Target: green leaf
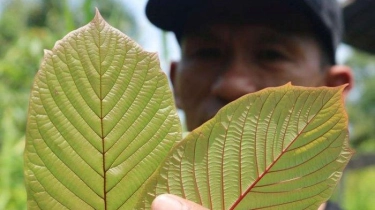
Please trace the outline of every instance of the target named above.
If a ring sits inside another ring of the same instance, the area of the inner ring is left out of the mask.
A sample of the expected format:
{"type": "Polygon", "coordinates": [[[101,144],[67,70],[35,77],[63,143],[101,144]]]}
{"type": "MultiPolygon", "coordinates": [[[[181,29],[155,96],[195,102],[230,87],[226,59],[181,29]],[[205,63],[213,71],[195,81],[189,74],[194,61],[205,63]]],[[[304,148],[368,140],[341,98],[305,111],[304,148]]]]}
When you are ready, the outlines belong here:
{"type": "Polygon", "coordinates": [[[348,121],[344,106],[342,93],[343,87],[330,88],[324,87],[317,88],[297,87],[288,84],[282,87],[268,88],[256,93],[247,95],[221,109],[215,117],[194,131],[181,142],[173,148],[171,153],[149,183],[147,195],[142,202],[140,206],[149,208],[150,204],[157,194],[172,193],[200,204],[211,209],[317,209],[319,205],[328,199],[341,176],[343,170],[352,155],[352,151],[348,146],[348,121]]]}
{"type": "Polygon", "coordinates": [[[28,209],[116,209],[121,208],[132,209],[137,201],[146,181],[165,158],[175,141],[181,138],[180,124],[168,82],[164,73],[160,70],[157,55],[145,52],[134,42],[126,36],[106,23],[97,11],[95,18],[87,25],[69,34],[57,43],[51,51],[46,51],[41,67],[35,79],[30,99],[25,154],[25,177],[28,196],[28,209]]]}

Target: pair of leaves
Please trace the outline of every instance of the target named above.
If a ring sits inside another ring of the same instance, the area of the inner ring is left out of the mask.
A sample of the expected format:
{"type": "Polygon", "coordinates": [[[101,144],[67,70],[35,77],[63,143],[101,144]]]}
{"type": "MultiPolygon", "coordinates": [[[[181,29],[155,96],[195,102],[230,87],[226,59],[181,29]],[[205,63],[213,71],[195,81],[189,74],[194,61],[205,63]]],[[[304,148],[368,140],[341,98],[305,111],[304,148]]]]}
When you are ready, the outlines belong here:
{"type": "Polygon", "coordinates": [[[287,209],[316,208],[329,197],[338,181],[344,168],[352,153],[348,145],[347,120],[341,94],[343,87],[333,88],[306,88],[287,85],[276,88],[270,88],[245,96],[223,108],[216,116],[181,140],[181,128],[166,77],[160,69],[156,54],[147,53],[126,36],[106,23],[98,12],[91,23],[69,34],[56,44],[51,51],[46,51],[41,67],[36,77],[31,94],[27,127],[25,156],[25,176],[28,195],[28,208],[33,209],[120,209],[148,208],[157,194],[173,193],[213,209],[283,208],[287,209]]]}

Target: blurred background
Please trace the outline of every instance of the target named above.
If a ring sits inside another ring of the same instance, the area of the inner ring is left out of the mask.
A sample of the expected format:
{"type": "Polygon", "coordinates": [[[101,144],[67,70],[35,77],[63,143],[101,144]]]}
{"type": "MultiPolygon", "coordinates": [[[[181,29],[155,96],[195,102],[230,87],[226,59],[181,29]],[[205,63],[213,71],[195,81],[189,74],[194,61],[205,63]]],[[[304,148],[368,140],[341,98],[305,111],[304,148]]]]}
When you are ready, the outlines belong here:
{"type": "MultiPolygon", "coordinates": [[[[172,34],[160,31],[149,23],[144,14],[144,7],[147,0],[59,0],[0,0],[0,209],[26,209],[26,195],[23,179],[23,155],[29,92],[43,56],[43,50],[52,48],[55,42],[71,31],[88,23],[94,17],[95,7],[99,8],[102,15],[110,24],[125,33],[140,44],[145,49],[149,51],[158,52],[161,62],[162,69],[167,70],[169,61],[179,59],[179,51],[178,46],[172,34]]],[[[375,209],[374,199],[375,195],[375,69],[375,8],[374,1],[370,0],[344,1],[339,1],[345,8],[345,19],[348,33],[345,39],[346,44],[341,45],[337,56],[340,63],[351,66],[354,70],[356,82],[354,91],[351,92],[347,105],[350,121],[350,143],[356,150],[356,154],[347,169],[341,182],[333,198],[345,209],[375,209]],[[361,5],[365,2],[369,5],[361,5]]]]}

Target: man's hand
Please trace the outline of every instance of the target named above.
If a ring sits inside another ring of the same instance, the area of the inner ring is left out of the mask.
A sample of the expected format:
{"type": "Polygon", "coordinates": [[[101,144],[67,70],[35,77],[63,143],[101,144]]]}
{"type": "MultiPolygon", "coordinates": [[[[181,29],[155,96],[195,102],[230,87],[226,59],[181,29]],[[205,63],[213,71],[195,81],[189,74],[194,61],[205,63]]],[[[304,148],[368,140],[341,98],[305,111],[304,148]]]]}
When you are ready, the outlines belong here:
{"type": "Polygon", "coordinates": [[[152,203],[151,209],[154,210],[207,210],[209,209],[203,207],[198,204],[195,203],[171,194],[164,194],[156,197],[154,201],[152,203]]]}

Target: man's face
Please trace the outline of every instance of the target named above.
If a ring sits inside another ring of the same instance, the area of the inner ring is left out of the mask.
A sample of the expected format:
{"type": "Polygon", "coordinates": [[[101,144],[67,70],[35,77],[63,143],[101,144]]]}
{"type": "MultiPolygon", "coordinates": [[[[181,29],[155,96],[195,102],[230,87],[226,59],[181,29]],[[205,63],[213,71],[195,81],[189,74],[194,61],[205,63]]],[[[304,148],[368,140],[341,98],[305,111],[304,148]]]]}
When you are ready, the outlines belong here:
{"type": "Polygon", "coordinates": [[[255,92],[267,87],[279,86],[290,82],[294,85],[305,86],[321,86],[326,84],[326,71],[322,70],[321,59],[321,50],[316,40],[308,33],[291,33],[275,29],[269,26],[249,24],[210,24],[184,36],[181,47],[182,57],[180,62],[172,64],[171,77],[174,88],[177,106],[185,112],[188,130],[194,129],[213,117],[219,109],[228,103],[248,93],[255,92]]]}

